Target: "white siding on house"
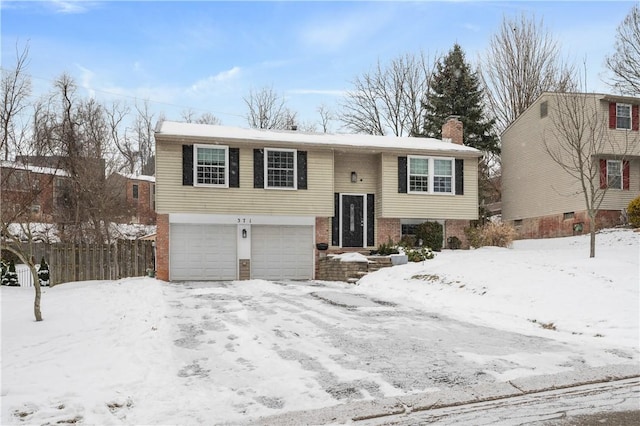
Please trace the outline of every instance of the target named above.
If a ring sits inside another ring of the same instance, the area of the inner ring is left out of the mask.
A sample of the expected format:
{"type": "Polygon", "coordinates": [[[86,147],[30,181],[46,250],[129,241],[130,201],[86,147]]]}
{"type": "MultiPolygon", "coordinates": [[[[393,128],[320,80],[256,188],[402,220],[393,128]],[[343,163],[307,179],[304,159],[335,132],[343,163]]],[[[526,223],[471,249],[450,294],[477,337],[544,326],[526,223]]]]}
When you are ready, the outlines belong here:
{"type": "Polygon", "coordinates": [[[161,142],[157,144],[156,167],[157,171],[156,206],[158,214],[167,213],[252,214],[333,216],[333,155],[331,151],[307,151],[307,190],[254,189],[253,174],[253,147],[244,147],[240,148],[240,188],[218,188],[186,186],[182,185],[182,144],[161,142]]]}

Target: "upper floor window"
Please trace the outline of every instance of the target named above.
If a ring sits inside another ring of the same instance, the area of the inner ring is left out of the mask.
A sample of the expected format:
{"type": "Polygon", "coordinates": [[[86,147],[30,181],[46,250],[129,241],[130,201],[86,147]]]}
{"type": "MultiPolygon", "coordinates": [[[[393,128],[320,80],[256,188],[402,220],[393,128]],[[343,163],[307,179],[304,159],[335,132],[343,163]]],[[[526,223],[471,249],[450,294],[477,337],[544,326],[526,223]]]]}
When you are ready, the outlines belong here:
{"type": "Polygon", "coordinates": [[[194,170],[195,174],[194,185],[200,185],[228,187],[228,147],[221,146],[201,145],[194,145],[195,150],[195,165],[194,170]]]}
{"type": "Polygon", "coordinates": [[[414,156],[408,156],[409,165],[408,181],[409,193],[432,193],[453,194],[455,186],[454,183],[454,159],[448,158],[437,158],[414,156]]]}
{"type": "Polygon", "coordinates": [[[621,104],[617,103],[616,106],[616,129],[631,129],[632,127],[631,118],[631,114],[632,110],[631,105],[625,104],[621,104]]]}
{"type": "Polygon", "coordinates": [[[265,149],[265,179],[267,188],[288,189],[296,189],[297,175],[297,171],[296,150],[274,149],[265,149]]]}
{"type": "Polygon", "coordinates": [[[606,170],[607,174],[607,187],[614,189],[622,189],[622,172],[623,170],[622,165],[622,161],[616,160],[607,160],[606,170]]]}
{"type": "Polygon", "coordinates": [[[132,198],[136,200],[139,198],[139,185],[137,184],[133,184],[132,187],[132,198]]]}

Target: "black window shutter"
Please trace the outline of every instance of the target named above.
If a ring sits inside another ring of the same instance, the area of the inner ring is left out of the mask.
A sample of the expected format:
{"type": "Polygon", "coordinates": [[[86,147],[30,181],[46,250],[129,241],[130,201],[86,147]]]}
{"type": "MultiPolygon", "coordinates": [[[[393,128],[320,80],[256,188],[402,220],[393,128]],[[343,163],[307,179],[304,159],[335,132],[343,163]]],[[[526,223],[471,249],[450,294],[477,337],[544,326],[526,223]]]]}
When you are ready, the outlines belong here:
{"type": "Polygon", "coordinates": [[[455,159],[455,195],[464,195],[464,159],[455,159]]]}
{"type": "Polygon", "coordinates": [[[193,186],[193,157],[194,159],[193,150],[193,145],[182,145],[182,161],[183,165],[182,172],[182,184],[184,185],[193,186]]]}
{"type": "Polygon", "coordinates": [[[229,187],[236,188],[240,187],[239,182],[240,171],[239,158],[239,148],[229,148],[229,187]]]}
{"type": "Polygon", "coordinates": [[[334,216],[332,219],[332,246],[339,246],[339,228],[340,224],[339,218],[340,194],[335,192],[334,197],[334,216]]]}
{"type": "Polygon", "coordinates": [[[264,188],[264,149],[254,149],[254,188],[264,188]]]}
{"type": "Polygon", "coordinates": [[[407,157],[398,157],[398,193],[407,193],[407,157]]]}
{"type": "Polygon", "coordinates": [[[301,189],[306,190],[307,188],[307,151],[297,151],[297,189],[301,189]]]}
{"type": "Polygon", "coordinates": [[[375,225],[375,194],[367,194],[367,246],[374,246],[374,241],[375,231],[374,233],[375,225]]]}

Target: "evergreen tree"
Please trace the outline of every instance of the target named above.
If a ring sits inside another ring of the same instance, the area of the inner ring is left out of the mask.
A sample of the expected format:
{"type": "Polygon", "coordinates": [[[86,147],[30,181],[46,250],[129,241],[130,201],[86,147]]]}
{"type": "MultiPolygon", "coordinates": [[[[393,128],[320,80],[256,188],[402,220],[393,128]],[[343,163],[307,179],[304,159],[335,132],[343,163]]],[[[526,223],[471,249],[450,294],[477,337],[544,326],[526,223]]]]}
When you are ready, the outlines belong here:
{"type": "Polygon", "coordinates": [[[5,280],[5,275],[8,269],[8,264],[2,259],[0,259],[0,281],[1,285],[6,285],[5,280]]]}
{"type": "Polygon", "coordinates": [[[38,270],[38,276],[40,283],[41,286],[49,286],[50,278],[49,265],[48,265],[43,257],[41,261],[40,266],[38,270]]]}
{"type": "Polygon", "coordinates": [[[14,262],[12,261],[11,260],[8,270],[3,278],[3,284],[9,286],[19,286],[18,278],[14,262]]]}
{"type": "Polygon", "coordinates": [[[464,136],[463,140],[464,144],[492,154],[500,154],[498,139],[494,129],[495,121],[487,118],[484,110],[485,98],[477,73],[471,70],[470,66],[466,63],[464,53],[460,46],[456,43],[446,56],[437,63],[437,70],[431,81],[424,106],[426,111],[425,115],[424,136],[437,138],[441,138],[442,125],[449,116],[458,116],[463,125],[464,136]]]}

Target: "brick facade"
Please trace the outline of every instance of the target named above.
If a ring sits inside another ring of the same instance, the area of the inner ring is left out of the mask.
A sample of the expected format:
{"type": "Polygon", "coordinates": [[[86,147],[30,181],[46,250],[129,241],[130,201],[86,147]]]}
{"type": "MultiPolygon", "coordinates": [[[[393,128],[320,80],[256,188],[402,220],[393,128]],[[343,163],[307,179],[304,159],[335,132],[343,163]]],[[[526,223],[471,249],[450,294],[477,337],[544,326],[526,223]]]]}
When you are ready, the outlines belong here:
{"type": "MultiPolygon", "coordinates": [[[[581,211],[568,214],[561,214],[532,218],[523,219],[520,221],[511,221],[518,234],[518,238],[523,239],[552,238],[585,234],[589,233],[589,227],[590,221],[586,211],[581,211]]],[[[622,218],[621,211],[617,210],[600,210],[596,217],[596,229],[600,229],[612,227],[622,224],[622,218]]]]}
{"type": "MultiPolygon", "coordinates": [[[[331,218],[321,217],[316,217],[315,222],[315,243],[327,243],[330,247],[331,243],[331,218]]],[[[319,272],[320,258],[326,257],[326,252],[322,252],[314,247],[315,265],[314,275],[314,279],[318,279],[320,275],[319,272]]]]}
{"type": "Polygon", "coordinates": [[[443,248],[450,248],[449,243],[449,238],[454,236],[458,238],[461,242],[461,249],[468,249],[470,246],[467,238],[465,234],[464,230],[470,226],[470,220],[446,220],[444,228],[444,243],[443,248]]]}
{"type": "Polygon", "coordinates": [[[399,218],[377,218],[377,245],[391,241],[394,243],[398,243],[401,239],[401,224],[399,218]]]}
{"type": "Polygon", "coordinates": [[[126,196],[127,202],[132,208],[136,223],[151,225],[156,224],[155,199],[154,189],[155,183],[150,181],[129,179],[126,185],[126,196]],[[137,198],[134,198],[134,193],[133,186],[138,185],[137,198]]]}
{"type": "Polygon", "coordinates": [[[158,214],[157,217],[156,251],[156,277],[161,280],[169,281],[169,218],[168,214],[158,214]]]}

